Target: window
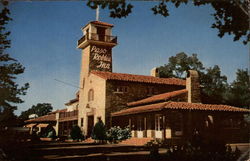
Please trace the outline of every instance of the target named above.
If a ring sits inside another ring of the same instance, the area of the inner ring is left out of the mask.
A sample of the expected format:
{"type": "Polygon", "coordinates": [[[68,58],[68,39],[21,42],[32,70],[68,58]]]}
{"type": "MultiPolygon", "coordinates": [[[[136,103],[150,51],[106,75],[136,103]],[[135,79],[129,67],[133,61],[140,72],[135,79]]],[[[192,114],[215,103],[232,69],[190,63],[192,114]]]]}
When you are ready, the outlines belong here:
{"type": "Polygon", "coordinates": [[[92,89],[90,89],[88,93],[88,101],[93,101],[94,99],[94,90],[92,89]]]}
{"type": "Polygon", "coordinates": [[[147,87],[147,93],[148,95],[152,95],[156,92],[154,92],[154,88],[152,87],[147,87]]]}
{"type": "Polygon", "coordinates": [[[166,129],[170,129],[171,127],[171,122],[170,117],[171,116],[167,115],[165,117],[165,125],[164,125],[166,129]]]}
{"type": "Polygon", "coordinates": [[[177,112],[173,112],[172,115],[172,117],[173,121],[172,119],[173,127],[174,135],[177,136],[178,136],[182,135],[183,127],[183,117],[182,113],[177,112]]]}
{"type": "Polygon", "coordinates": [[[137,120],[137,130],[140,131],[144,130],[144,126],[143,128],[144,125],[142,116],[141,118],[140,116],[137,120]]]}
{"type": "Polygon", "coordinates": [[[128,90],[127,87],[124,87],[124,91],[125,93],[129,91],[128,90]]]}
{"type": "Polygon", "coordinates": [[[84,119],[85,118],[81,118],[81,127],[83,127],[84,119]]]}
{"type": "Polygon", "coordinates": [[[224,128],[231,128],[235,129],[236,128],[240,128],[241,124],[242,124],[240,119],[234,118],[227,118],[222,121],[222,126],[223,124],[224,128]]]}
{"type": "Polygon", "coordinates": [[[117,88],[116,86],[115,92],[118,93],[127,93],[128,91],[128,87],[126,86],[118,86],[117,88]]]}
{"type": "Polygon", "coordinates": [[[155,115],[155,130],[159,131],[163,129],[163,117],[160,113],[160,115],[155,115]]]}
{"type": "Polygon", "coordinates": [[[99,38],[98,40],[100,41],[104,41],[105,39],[105,30],[107,30],[103,27],[97,27],[97,34],[99,38]]]}
{"type": "Polygon", "coordinates": [[[211,115],[207,115],[207,117],[205,119],[205,127],[211,127],[213,123],[213,116],[211,115]]]}
{"type": "Polygon", "coordinates": [[[117,87],[116,91],[118,92],[122,92],[122,87],[117,87]]]}
{"type": "Polygon", "coordinates": [[[86,31],[86,37],[88,41],[89,38],[89,27],[86,31]]]}
{"type": "Polygon", "coordinates": [[[85,79],[83,79],[82,86],[82,90],[84,87],[85,83],[85,79]]]}

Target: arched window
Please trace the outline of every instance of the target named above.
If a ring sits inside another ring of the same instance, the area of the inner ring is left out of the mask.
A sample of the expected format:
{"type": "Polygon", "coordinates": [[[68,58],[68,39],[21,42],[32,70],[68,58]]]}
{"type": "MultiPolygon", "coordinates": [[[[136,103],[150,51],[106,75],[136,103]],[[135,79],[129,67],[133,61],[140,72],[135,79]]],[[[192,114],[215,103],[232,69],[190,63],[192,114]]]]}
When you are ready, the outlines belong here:
{"type": "Polygon", "coordinates": [[[88,93],[88,101],[93,101],[94,99],[94,90],[92,89],[90,89],[88,93]]]}

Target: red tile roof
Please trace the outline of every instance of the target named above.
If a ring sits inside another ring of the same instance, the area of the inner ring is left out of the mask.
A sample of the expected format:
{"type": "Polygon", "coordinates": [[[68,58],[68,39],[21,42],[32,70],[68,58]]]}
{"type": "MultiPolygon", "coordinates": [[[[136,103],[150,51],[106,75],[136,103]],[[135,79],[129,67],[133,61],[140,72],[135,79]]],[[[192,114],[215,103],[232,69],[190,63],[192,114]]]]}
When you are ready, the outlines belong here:
{"type": "Polygon", "coordinates": [[[164,103],[160,103],[148,105],[140,106],[126,109],[116,112],[112,113],[112,116],[117,116],[126,115],[133,114],[142,113],[146,112],[159,111],[163,109],[166,103],[165,101],[164,103]]]}
{"type": "Polygon", "coordinates": [[[174,102],[168,101],[170,102],[166,102],[148,105],[141,106],[130,108],[116,112],[112,113],[112,116],[118,116],[134,114],[149,112],[155,111],[159,111],[165,109],[186,110],[190,110],[209,111],[213,111],[232,112],[236,112],[249,113],[250,111],[250,110],[236,107],[225,105],[221,105],[203,104],[194,103],[180,102],[174,102]]]}
{"type": "Polygon", "coordinates": [[[46,115],[36,118],[24,121],[26,122],[24,123],[33,123],[48,122],[52,122],[56,121],[56,117],[54,112],[53,114],[46,115]]]}
{"type": "Polygon", "coordinates": [[[115,25],[107,23],[106,22],[96,21],[92,21],[89,23],[93,24],[106,26],[111,27],[112,27],[115,25]]]}
{"type": "Polygon", "coordinates": [[[92,71],[90,72],[104,79],[109,80],[115,80],[126,81],[135,82],[146,83],[163,84],[173,85],[184,86],[186,85],[186,81],[181,79],[173,78],[160,78],[151,76],[139,75],[130,74],[120,73],[105,72],[99,71],[92,71]]]}
{"type": "Polygon", "coordinates": [[[145,104],[158,102],[161,101],[166,101],[172,98],[183,95],[186,95],[188,91],[185,89],[181,89],[183,90],[172,91],[174,92],[169,92],[165,93],[152,96],[141,100],[128,103],[126,104],[129,106],[134,106],[141,105],[145,104]]]}

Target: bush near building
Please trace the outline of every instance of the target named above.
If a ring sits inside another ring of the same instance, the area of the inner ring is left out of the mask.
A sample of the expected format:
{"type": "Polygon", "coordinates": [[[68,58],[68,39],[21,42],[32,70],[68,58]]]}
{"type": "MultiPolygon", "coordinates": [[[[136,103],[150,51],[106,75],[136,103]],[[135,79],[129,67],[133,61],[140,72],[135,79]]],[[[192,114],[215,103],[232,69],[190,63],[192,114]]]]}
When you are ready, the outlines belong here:
{"type": "Polygon", "coordinates": [[[106,130],[106,128],[104,124],[100,118],[98,118],[98,122],[95,125],[92,131],[92,136],[91,134],[92,139],[97,140],[98,143],[103,143],[107,141],[111,143],[117,143],[121,141],[125,140],[131,137],[131,132],[129,128],[130,127],[121,128],[118,126],[111,127],[109,130],[106,130]]]}
{"type": "Polygon", "coordinates": [[[131,132],[129,128],[127,127],[126,127],[123,129],[118,126],[113,126],[115,127],[111,127],[107,132],[107,140],[111,143],[117,143],[124,140],[129,139],[131,136],[131,132]]]}
{"type": "Polygon", "coordinates": [[[70,135],[72,139],[77,141],[82,140],[84,140],[84,137],[81,130],[79,126],[75,125],[77,126],[73,126],[72,131],[71,129],[70,135]]]}
{"type": "Polygon", "coordinates": [[[228,145],[222,142],[214,140],[211,141],[207,140],[198,141],[197,139],[193,139],[189,142],[187,142],[184,144],[174,145],[165,141],[166,142],[162,142],[158,140],[155,140],[148,143],[145,145],[149,148],[150,154],[150,158],[154,161],[157,157],[157,160],[172,161],[226,161],[235,161],[239,158],[241,154],[240,150],[236,147],[237,148],[233,151],[231,147],[228,145]],[[163,148],[167,150],[166,154],[164,155],[159,155],[159,148],[163,148]]]}
{"type": "Polygon", "coordinates": [[[102,120],[100,119],[102,118],[98,118],[98,121],[93,128],[92,133],[91,135],[92,139],[96,140],[100,143],[103,143],[106,139],[107,137],[106,132],[106,128],[102,120]]]}
{"type": "Polygon", "coordinates": [[[182,161],[205,161],[203,160],[210,161],[236,161],[240,156],[241,152],[236,147],[235,151],[233,151],[230,146],[219,142],[208,142],[210,143],[203,144],[199,146],[193,146],[192,144],[188,144],[180,146],[172,147],[168,148],[166,155],[165,161],[181,160],[182,161]]]}
{"type": "Polygon", "coordinates": [[[41,134],[43,137],[50,138],[53,140],[57,138],[55,129],[54,129],[52,125],[48,125],[45,129],[43,134],[41,134]]]}

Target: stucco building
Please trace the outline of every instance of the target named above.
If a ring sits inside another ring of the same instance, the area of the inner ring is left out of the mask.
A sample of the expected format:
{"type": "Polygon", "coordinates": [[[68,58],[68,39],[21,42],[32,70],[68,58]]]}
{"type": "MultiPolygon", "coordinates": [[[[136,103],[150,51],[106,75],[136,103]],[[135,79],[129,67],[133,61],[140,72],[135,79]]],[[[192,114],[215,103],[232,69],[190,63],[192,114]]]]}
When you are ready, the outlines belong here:
{"type": "MultiPolygon", "coordinates": [[[[221,136],[217,135],[218,138],[225,138],[228,140],[235,140],[240,139],[239,128],[245,128],[243,121],[243,114],[249,113],[248,110],[225,105],[210,105],[201,103],[199,77],[196,71],[189,71],[186,80],[174,78],[159,78],[159,74],[157,68],[152,69],[150,76],[119,73],[112,73],[112,48],[117,45],[117,37],[112,35],[112,24],[98,21],[92,21],[82,28],[83,33],[83,37],[78,41],[77,46],[81,51],[81,67],[79,89],[74,99],[65,104],[68,108],[53,112],[48,115],[53,115],[54,119],[54,125],[58,135],[68,135],[72,126],[77,124],[83,131],[85,135],[90,136],[93,127],[99,117],[100,117],[107,127],[116,126],[129,126],[132,131],[132,136],[141,138],[145,137],[152,138],[179,140],[189,139],[195,131],[201,133],[205,137],[214,137],[215,131],[220,132],[221,136]],[[231,133],[227,136],[223,134],[231,133]]],[[[36,122],[39,118],[26,121],[32,123],[36,122]]]]}

